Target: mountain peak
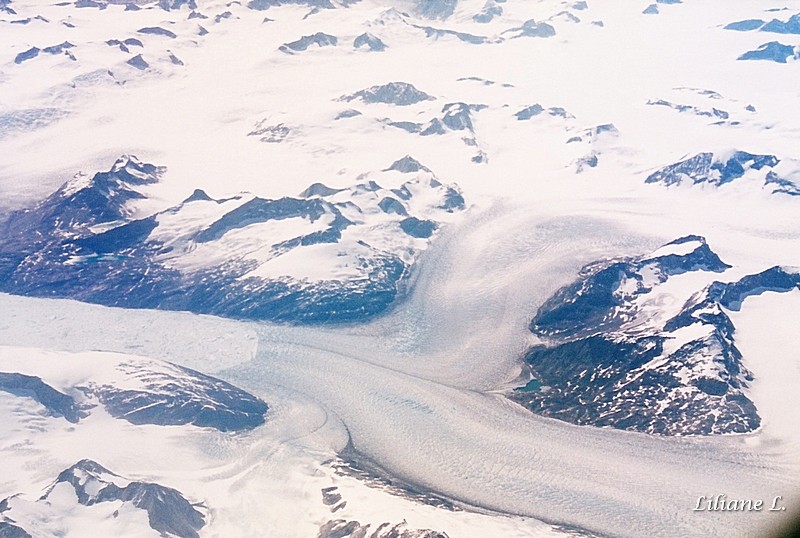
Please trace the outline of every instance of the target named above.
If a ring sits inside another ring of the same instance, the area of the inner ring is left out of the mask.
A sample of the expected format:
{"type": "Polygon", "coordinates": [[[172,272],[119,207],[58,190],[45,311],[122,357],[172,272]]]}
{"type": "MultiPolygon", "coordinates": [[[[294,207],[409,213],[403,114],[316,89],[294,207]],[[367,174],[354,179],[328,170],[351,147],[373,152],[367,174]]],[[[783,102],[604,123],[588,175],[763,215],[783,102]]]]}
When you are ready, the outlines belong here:
{"type": "Polygon", "coordinates": [[[387,47],[382,40],[369,32],[365,32],[354,39],[353,45],[355,49],[366,48],[371,51],[379,52],[385,50],[387,47]]]}
{"type": "Polygon", "coordinates": [[[311,185],[299,194],[299,198],[308,198],[316,196],[323,197],[329,196],[337,193],[342,191],[344,189],[337,189],[329,187],[322,183],[318,182],[311,185]]]}
{"type": "Polygon", "coordinates": [[[182,203],[188,203],[196,201],[214,201],[204,190],[200,189],[195,189],[191,195],[185,199],[182,203]]]}
{"type": "Polygon", "coordinates": [[[121,155],[107,172],[100,172],[91,177],[81,171],[58,190],[56,194],[62,198],[72,197],[81,191],[88,189],[98,190],[108,195],[118,189],[126,189],[130,186],[139,186],[156,183],[159,181],[166,168],[143,162],[133,155],[121,155]]]}
{"type": "Polygon", "coordinates": [[[431,170],[409,155],[407,155],[392,163],[392,165],[383,171],[394,170],[403,173],[410,173],[422,171],[432,173],[431,170]]]}
{"type": "Polygon", "coordinates": [[[116,476],[116,475],[95,461],[88,459],[83,459],[61,472],[55,482],[72,482],[72,479],[77,479],[84,478],[83,482],[85,482],[85,475],[89,475],[95,479],[99,479],[101,475],[106,474],[116,476]]]}
{"type": "Polygon", "coordinates": [[[133,155],[125,154],[118,158],[115,162],[108,174],[116,175],[117,178],[127,183],[134,185],[139,185],[150,184],[158,182],[162,174],[166,171],[166,167],[159,167],[149,163],[145,163],[133,155]]]}
{"type": "Polygon", "coordinates": [[[679,185],[685,181],[689,181],[693,184],[707,183],[718,187],[743,177],[749,170],[760,171],[767,168],[767,173],[781,162],[776,156],[765,154],[752,154],[744,151],[736,150],[729,154],[706,152],[701,152],[664,167],[652,173],[646,178],[645,183],[660,183],[666,186],[679,185]]]}
{"type": "Polygon", "coordinates": [[[84,173],[78,173],[51,195],[32,208],[20,211],[15,214],[14,223],[6,227],[6,233],[12,236],[29,233],[34,230],[45,238],[57,230],[80,234],[84,233],[87,227],[128,219],[134,213],[129,202],[146,198],[139,188],[159,181],[166,168],[143,162],[131,155],[124,155],[117,159],[110,169],[90,176],[84,173]]]}
{"type": "Polygon", "coordinates": [[[429,100],[434,100],[434,97],[418,89],[412,84],[405,82],[395,81],[382,85],[376,85],[349,95],[341,97],[340,100],[349,102],[354,100],[359,99],[366,103],[378,103],[393,104],[399,106],[406,106],[429,100]]]}

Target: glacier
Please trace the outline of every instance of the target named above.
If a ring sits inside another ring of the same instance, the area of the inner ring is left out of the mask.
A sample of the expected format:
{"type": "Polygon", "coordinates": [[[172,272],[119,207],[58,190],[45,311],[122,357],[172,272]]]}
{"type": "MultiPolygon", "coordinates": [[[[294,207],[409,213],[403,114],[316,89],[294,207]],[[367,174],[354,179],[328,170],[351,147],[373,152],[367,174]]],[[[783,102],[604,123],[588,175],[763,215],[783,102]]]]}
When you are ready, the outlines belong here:
{"type": "Polygon", "coordinates": [[[377,537],[754,536],[789,526],[799,507],[792,494],[800,480],[798,315],[800,236],[796,215],[800,183],[796,0],[774,6],[718,0],[627,3],[548,0],[253,0],[67,1],[0,0],[0,425],[0,535],[377,537]],[[723,493],[730,498],[785,499],[786,512],[695,512],[696,499],[723,493]]]}

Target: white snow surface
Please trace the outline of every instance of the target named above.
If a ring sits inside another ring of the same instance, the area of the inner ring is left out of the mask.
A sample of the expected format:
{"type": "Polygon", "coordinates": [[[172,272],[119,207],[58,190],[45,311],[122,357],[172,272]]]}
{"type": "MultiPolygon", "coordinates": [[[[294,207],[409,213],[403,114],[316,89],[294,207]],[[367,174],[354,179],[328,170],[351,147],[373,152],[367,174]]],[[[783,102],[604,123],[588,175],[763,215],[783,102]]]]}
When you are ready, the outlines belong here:
{"type": "MultiPolygon", "coordinates": [[[[262,398],[271,406],[266,425],[242,435],[185,427],[135,426],[96,410],[77,425],[43,414],[35,402],[0,392],[0,499],[19,493],[36,500],[60,471],[87,457],[121,475],[165,484],[210,507],[205,536],[315,536],[321,524],[335,518],[436,529],[455,537],[560,535],[560,525],[616,536],[750,536],[786,522],[800,507],[800,439],[797,418],[798,342],[795,324],[800,314],[797,292],[746,298],[740,312],[730,312],[745,365],[756,377],[749,393],[765,423],[753,435],[675,439],[567,424],[531,415],[499,394],[523,378],[521,355],[536,340],[526,328],[537,307],[590,260],[645,254],[687,233],[701,235],[732,269],[722,275],[679,275],[658,288],[657,300],[642,307],[644,325],[681,309],[680,297],[715,278],[730,281],[774,265],[800,266],[799,199],[773,194],[750,174],[723,187],[644,185],[651,171],[700,152],[775,154],[781,178],[799,179],[799,65],[735,59],[771,40],[794,44],[790,36],[723,30],[727,22],[800,13],[800,0],[788,0],[777,15],[758,0],[659,3],[659,15],[642,15],[649,2],[590,2],[580,11],[556,0],[504,2],[502,14],[486,25],[471,21],[485,2],[463,0],[446,21],[417,19],[407,1],[369,0],[308,16],[308,7],[288,5],[257,13],[236,2],[198,1],[207,19],[187,19],[188,11],[74,8],[33,0],[14,0],[15,15],[0,12],[0,209],[19,209],[45,197],[80,170],[91,176],[125,153],[168,168],[161,182],[142,189],[148,196],[136,215],[173,208],[199,187],[215,198],[244,192],[270,199],[295,195],[316,181],[343,190],[371,179],[390,189],[414,176],[380,171],[407,153],[461,188],[471,210],[439,232],[430,247],[413,240],[397,246],[378,215],[339,245],[319,245],[271,259],[261,248],[260,233],[283,237],[293,231],[242,228],[231,236],[230,251],[190,251],[194,263],[254,252],[264,274],[320,279],[322,262],[344,251],[342,271],[362,234],[387,241],[386,248],[417,251],[409,295],[384,316],[363,325],[313,328],[238,322],[184,313],[118,310],[67,301],[0,296],[0,370],[37,372],[63,387],[80,378],[122,382],[105,360],[110,352],[173,362],[222,378],[262,398]],[[466,510],[453,512],[413,502],[334,471],[330,463],[347,445],[397,479],[455,501],[466,510]],[[449,130],[443,135],[419,136],[385,124],[385,119],[426,124],[449,102],[489,105],[471,114],[475,132],[449,130]],[[437,98],[406,107],[338,101],[340,96],[389,81],[406,81],[437,98]],[[740,499],[769,499],[782,494],[791,508],[787,513],[694,513],[697,497],[721,494],[740,499]],[[340,44],[287,55],[277,47],[318,31],[337,35],[340,44]],[[556,37],[509,39],[501,33],[530,19],[552,23],[556,37]],[[718,126],[706,116],[646,104],[658,98],[703,109],[724,108],[731,119],[718,126]],[[417,24],[487,36],[491,43],[471,45],[450,34],[428,39],[417,24]],[[46,53],[16,65],[17,53],[68,41],[76,59],[46,53]],[[290,126],[289,136],[274,144],[246,135],[258,124],[290,126]],[[352,50],[352,39],[367,30],[389,45],[382,54],[352,50]],[[334,514],[321,503],[320,489],[337,485],[348,505],[334,514]],[[513,114],[536,103],[567,110],[566,118],[543,113],[521,122],[513,114]],[[145,44],[126,53],[104,41],[132,37],[145,44]],[[177,39],[136,33],[145,26],[167,27],[177,39]],[[125,63],[140,52],[151,67],[141,71],[125,63]],[[591,155],[599,160],[576,175],[577,163],[591,155]],[[556,15],[567,9],[581,20],[576,24],[556,15]],[[362,115],[332,120],[350,107],[362,115]],[[598,132],[597,126],[611,123],[617,132],[598,132]],[[487,161],[471,162],[480,150],[487,161]]],[[[107,512],[62,511],[65,535],[146,535],[146,523],[132,514],[131,527],[110,526],[107,512]]],[[[213,207],[215,213],[191,216],[195,202],[159,219],[159,231],[179,245],[195,221],[247,201],[242,197],[213,207]]]]}
{"type": "Polygon", "coordinates": [[[669,244],[657,249],[651,254],[643,259],[651,259],[669,255],[684,256],[693,252],[702,245],[700,242],[695,240],[674,244],[669,244]]]}

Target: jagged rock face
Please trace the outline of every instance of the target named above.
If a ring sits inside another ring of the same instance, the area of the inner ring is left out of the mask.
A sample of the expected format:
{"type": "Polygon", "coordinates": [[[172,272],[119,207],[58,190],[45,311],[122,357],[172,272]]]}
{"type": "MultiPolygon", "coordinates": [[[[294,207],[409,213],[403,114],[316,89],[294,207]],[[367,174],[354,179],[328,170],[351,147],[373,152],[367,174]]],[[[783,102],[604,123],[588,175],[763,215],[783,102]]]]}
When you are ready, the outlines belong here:
{"type": "Polygon", "coordinates": [[[349,521],[341,519],[329,521],[320,528],[317,538],[363,538],[367,537],[374,538],[449,538],[446,533],[425,529],[409,529],[405,523],[393,524],[387,522],[380,525],[361,524],[357,521],[349,521]]]}
{"type": "Polygon", "coordinates": [[[695,106],[679,104],[674,103],[661,99],[647,101],[647,104],[653,106],[661,106],[673,109],[679,112],[689,112],[698,116],[703,116],[720,120],[727,120],[731,115],[726,111],[713,107],[709,110],[700,108],[695,106]]]}
{"type": "Polygon", "coordinates": [[[800,289],[800,269],[775,266],[757,274],[744,276],[740,280],[730,283],[713,282],[709,289],[708,296],[727,309],[737,311],[741,309],[743,300],[748,297],[762,294],[767,291],[783,293],[796,289],[800,289]]]}
{"type": "Polygon", "coordinates": [[[120,388],[112,384],[93,384],[77,388],[88,395],[95,397],[103,404],[109,414],[135,424],[178,425],[190,424],[200,427],[208,427],[223,431],[238,431],[252,429],[263,424],[268,406],[258,398],[225,382],[182,367],[165,364],[161,369],[144,370],[133,364],[121,364],[119,368],[128,376],[142,382],[139,388],[120,388]]]}
{"type": "Polygon", "coordinates": [[[771,189],[772,194],[786,194],[792,196],[800,196],[800,187],[796,182],[782,178],[774,172],[771,171],[766,174],[764,182],[767,189],[771,189]]]}
{"type": "Polygon", "coordinates": [[[61,358],[57,365],[42,361],[30,361],[16,353],[2,356],[5,372],[0,372],[0,391],[14,396],[33,400],[43,407],[39,412],[75,424],[87,419],[99,408],[104,408],[109,415],[134,424],[169,425],[191,425],[223,431],[241,431],[253,429],[264,424],[268,406],[259,398],[226,382],[177,365],[151,359],[114,354],[88,357],[69,354],[61,358]],[[73,373],[76,381],[64,381],[63,372],[73,373]]]}
{"type": "Polygon", "coordinates": [[[464,208],[464,201],[456,188],[442,184],[422,165],[412,178],[396,175],[397,168],[414,169],[413,158],[386,172],[395,188],[384,188],[373,180],[347,189],[330,189],[322,185],[310,186],[300,198],[263,199],[246,193],[217,200],[198,190],[180,204],[160,212],[138,217],[135,203],[146,198],[146,187],[158,181],[164,169],[124,156],[108,172],[74,179],[32,209],[15,212],[0,227],[0,290],[23,295],[70,298],[114,306],[183,310],[231,317],[307,323],[322,323],[358,320],[378,314],[393,302],[413,260],[439,227],[439,222],[464,208]]]}
{"type": "Polygon", "coordinates": [[[76,46],[68,41],[65,41],[60,44],[49,46],[42,49],[44,53],[53,54],[60,54],[67,49],[73,48],[76,46]]]}
{"type": "Polygon", "coordinates": [[[443,107],[442,112],[444,114],[441,121],[449,129],[458,131],[463,130],[473,131],[474,129],[470,112],[473,111],[478,111],[486,107],[482,105],[469,105],[465,103],[449,103],[443,107]]]}
{"type": "Polygon", "coordinates": [[[764,25],[766,23],[762,20],[756,19],[749,19],[747,20],[739,21],[727,24],[724,29],[739,31],[749,31],[757,29],[764,25]]]}
{"type": "Polygon", "coordinates": [[[76,0],[74,4],[76,8],[97,8],[103,10],[107,8],[108,4],[105,2],[97,2],[93,0],[76,0]]]}
{"type": "Polygon", "coordinates": [[[250,133],[249,131],[248,136],[259,136],[260,141],[270,143],[279,143],[284,141],[289,136],[291,129],[283,124],[281,123],[274,125],[266,125],[265,119],[256,124],[255,128],[250,133]]]}
{"type": "Polygon", "coordinates": [[[735,22],[728,24],[723,28],[737,31],[748,31],[759,30],[763,32],[769,32],[783,34],[800,34],[800,14],[795,14],[785,21],[774,19],[768,22],[760,19],[749,19],[735,22]]]}
{"type": "Polygon", "coordinates": [[[0,521],[0,538],[33,538],[25,530],[11,523],[4,521],[0,521]]]}
{"type": "Polygon", "coordinates": [[[379,103],[392,104],[400,106],[406,106],[429,100],[433,100],[434,97],[418,89],[409,83],[401,82],[391,82],[384,85],[377,85],[342,97],[341,100],[349,102],[357,99],[367,103],[379,103]]]}
{"type": "Polygon", "coordinates": [[[178,36],[173,32],[161,27],[145,27],[138,30],[139,33],[149,35],[156,35],[170,38],[174,39],[178,36]]]}
{"type": "Polygon", "coordinates": [[[60,44],[49,46],[42,49],[42,52],[52,55],[57,55],[62,54],[68,58],[73,61],[77,61],[77,59],[73,53],[68,50],[75,47],[75,45],[67,41],[60,44]]]}
{"type": "MultiPolygon", "coordinates": [[[[449,132],[467,131],[470,135],[474,135],[474,128],[472,112],[483,110],[487,106],[479,104],[469,104],[458,102],[456,103],[448,103],[442,107],[442,117],[435,117],[425,124],[412,122],[396,122],[388,121],[388,125],[402,129],[413,134],[418,134],[422,136],[443,135],[449,132]]],[[[471,145],[476,145],[473,138],[469,137],[466,139],[471,141],[471,145]]]]}
{"type": "Polygon", "coordinates": [[[64,417],[68,422],[77,423],[88,414],[75,402],[72,397],[60,392],[44,382],[38,377],[15,373],[0,372],[0,391],[9,393],[19,396],[28,397],[43,405],[51,416],[64,417]]]}
{"type": "Polygon", "coordinates": [[[540,104],[535,104],[518,111],[515,115],[517,119],[521,121],[529,119],[540,114],[544,112],[544,108],[540,104]]]}
{"type": "Polygon", "coordinates": [[[503,14],[503,8],[499,6],[492,0],[488,0],[480,12],[475,14],[472,21],[483,24],[491,22],[495,17],[503,14]]]}
{"type": "MultiPolygon", "coordinates": [[[[329,0],[251,0],[247,5],[248,8],[259,11],[267,10],[271,7],[283,5],[305,5],[312,8],[332,9],[336,6],[329,0]]],[[[345,5],[358,0],[348,0],[343,2],[345,5]]]]}
{"type": "Polygon", "coordinates": [[[545,22],[537,22],[531,19],[524,22],[521,26],[507,30],[502,33],[513,33],[513,38],[526,37],[533,37],[548,38],[556,35],[555,27],[545,22]]]}
{"type": "Polygon", "coordinates": [[[669,277],[695,271],[722,272],[730,267],[714,253],[703,239],[696,236],[688,236],[670,243],[665,247],[674,247],[677,253],[679,248],[685,246],[692,249],[686,254],[669,253],[653,258],[601,262],[587,266],[582,272],[582,278],[559,291],[540,308],[530,327],[533,333],[552,338],[575,338],[595,333],[599,330],[615,331],[633,319],[631,299],[639,295],[649,293],[654,285],[665,282],[669,277]],[[631,291],[620,291],[623,282],[631,291]]]}
{"type": "Polygon", "coordinates": [[[426,37],[436,39],[449,36],[454,37],[463,42],[474,45],[479,45],[492,42],[492,40],[484,36],[477,35],[464,32],[459,32],[454,30],[430,27],[431,26],[411,25],[414,27],[424,31],[426,36],[426,37]]]}
{"type": "Polygon", "coordinates": [[[386,213],[394,213],[400,215],[408,215],[403,205],[399,201],[394,198],[386,197],[379,203],[379,207],[386,213]]]}
{"type": "Polygon", "coordinates": [[[420,16],[431,19],[446,19],[454,13],[458,0],[416,0],[416,11],[420,16]]]}
{"type": "MultiPolygon", "coordinates": [[[[0,504],[0,518],[13,520],[19,511],[24,516],[30,511],[25,509],[26,505],[39,505],[45,513],[50,505],[50,497],[64,490],[71,490],[79,506],[109,505],[109,518],[119,518],[120,509],[128,504],[147,513],[150,528],[158,532],[163,536],[178,536],[184,538],[199,538],[198,531],[205,526],[205,509],[202,505],[190,503],[179,491],[154,483],[130,481],[110,471],[94,461],[85,459],[60,473],[56,480],[38,501],[26,501],[17,496],[5,499],[0,504]]],[[[0,532],[4,536],[29,536],[24,529],[25,522],[16,522],[20,527],[5,521],[0,521],[0,532]]]]}
{"type": "Polygon", "coordinates": [[[773,19],[760,28],[761,31],[785,34],[800,34],[800,14],[795,14],[785,21],[782,21],[777,19],[773,19]]]}
{"type": "Polygon", "coordinates": [[[338,44],[338,40],[335,36],[319,32],[314,34],[302,37],[296,41],[285,44],[278,48],[283,52],[289,53],[306,51],[311,45],[316,45],[319,47],[335,46],[338,44]]]}
{"type": "Polygon", "coordinates": [[[192,10],[198,9],[195,0],[159,0],[158,6],[167,11],[178,10],[185,6],[189,9],[192,10]]]}
{"type": "Polygon", "coordinates": [[[751,171],[763,173],[765,186],[772,184],[779,185],[772,192],[786,192],[790,194],[798,188],[793,182],[779,177],[773,170],[781,162],[775,155],[759,155],[741,151],[737,151],[728,157],[719,157],[709,152],[703,152],[660,169],[648,176],[644,182],[649,183],[657,183],[668,186],[681,184],[688,181],[694,184],[710,184],[718,187],[734,181],[742,177],[751,171]]]}
{"type": "Polygon", "coordinates": [[[16,64],[20,64],[26,61],[37,57],[42,50],[37,47],[31,47],[31,48],[16,55],[15,60],[14,60],[16,64]]]}
{"type": "Polygon", "coordinates": [[[394,162],[387,170],[394,170],[403,173],[410,173],[422,171],[430,172],[430,170],[424,166],[418,161],[409,155],[406,156],[394,162]]]}
{"type": "Polygon", "coordinates": [[[355,38],[353,44],[354,48],[358,49],[363,48],[367,48],[368,50],[377,52],[384,51],[387,47],[383,41],[377,37],[369,33],[363,33],[355,38]]]}
{"type": "Polygon", "coordinates": [[[348,109],[339,113],[334,119],[339,120],[343,119],[350,118],[362,115],[360,111],[353,109],[348,109]]]}
{"type": "Polygon", "coordinates": [[[542,105],[537,103],[526,107],[515,113],[515,117],[520,121],[529,120],[546,112],[549,116],[567,118],[573,118],[563,107],[550,107],[545,109],[542,105]]]}
{"type": "Polygon", "coordinates": [[[790,45],[786,45],[776,41],[772,41],[761,45],[755,50],[747,52],[737,58],[739,60],[762,60],[771,61],[779,63],[786,63],[789,58],[800,58],[800,52],[797,47],[790,45]]]}
{"type": "Polygon", "coordinates": [[[720,260],[701,237],[687,236],[664,246],[651,256],[595,263],[584,268],[579,280],[558,292],[541,306],[531,324],[531,331],[546,342],[531,349],[525,357],[534,378],[526,387],[516,390],[510,397],[535,412],[578,424],[603,426],[664,435],[695,435],[750,432],[759,427],[761,419],[745,391],[752,377],[743,364],[734,340],[735,328],[723,308],[739,308],[744,297],[768,290],[785,291],[799,287],[800,276],[777,267],[730,283],[711,281],[702,289],[683,288],[681,276],[688,273],[720,274],[730,267],[720,260]],[[658,305],[671,304],[683,305],[676,311],[658,305]]]}
{"type": "Polygon", "coordinates": [[[414,237],[421,238],[427,238],[432,235],[436,228],[435,223],[425,220],[421,220],[414,217],[409,217],[400,222],[400,226],[405,232],[414,237]]]}
{"type": "Polygon", "coordinates": [[[156,183],[165,169],[143,163],[129,156],[122,156],[108,172],[99,173],[90,178],[81,175],[66,183],[53,194],[31,209],[15,212],[1,225],[4,236],[4,243],[15,240],[24,241],[33,231],[45,238],[49,236],[63,236],[80,237],[91,234],[89,228],[93,226],[125,219],[131,215],[130,202],[145,198],[140,191],[140,187],[156,183]]]}
{"type": "Polygon", "coordinates": [[[127,64],[137,69],[142,70],[149,68],[149,63],[145,60],[141,54],[140,54],[133,57],[126,61],[127,64]]]}

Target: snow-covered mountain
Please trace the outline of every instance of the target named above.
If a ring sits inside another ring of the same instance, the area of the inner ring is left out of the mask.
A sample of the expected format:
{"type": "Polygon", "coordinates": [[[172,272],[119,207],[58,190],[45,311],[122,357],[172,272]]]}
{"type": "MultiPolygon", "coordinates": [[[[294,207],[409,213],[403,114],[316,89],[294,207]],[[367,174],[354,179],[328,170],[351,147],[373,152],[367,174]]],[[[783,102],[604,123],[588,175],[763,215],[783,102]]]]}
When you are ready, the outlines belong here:
{"type": "Polygon", "coordinates": [[[75,355],[58,360],[30,360],[22,353],[5,350],[0,375],[0,392],[34,401],[46,416],[60,417],[71,423],[78,423],[92,414],[94,408],[100,406],[111,416],[135,424],[170,425],[191,425],[225,431],[238,431],[249,430],[264,424],[268,406],[258,398],[225,382],[185,368],[156,360],[118,355],[107,355],[101,358],[75,355]]]}
{"type": "Polygon", "coordinates": [[[15,495],[0,501],[0,529],[6,537],[22,537],[106,532],[117,535],[123,529],[123,535],[138,536],[174,536],[197,538],[207,516],[206,507],[191,503],[177,490],[154,483],[134,481],[121,477],[93,461],[84,459],[61,472],[39,499],[28,499],[21,495],[15,495]]]}
{"type": "MultiPolygon", "coordinates": [[[[732,22],[723,27],[727,30],[746,32],[756,31],[774,34],[800,34],[800,14],[794,14],[785,20],[774,18],[768,21],[757,19],[748,19],[732,22]]],[[[761,44],[757,49],[742,54],[738,60],[761,60],[785,63],[790,59],[795,60],[800,58],[800,51],[797,46],[784,44],[777,41],[772,41],[761,44]]]]}
{"type": "Polygon", "coordinates": [[[580,279],[557,292],[540,307],[529,328],[546,342],[529,350],[526,359],[533,377],[526,386],[513,392],[512,398],[535,412],[576,423],[671,435],[742,433],[758,429],[761,420],[746,390],[754,378],[743,364],[741,353],[735,345],[735,326],[726,312],[740,309],[743,298],[768,291],[785,292],[800,289],[800,270],[776,267],[729,282],[718,281],[731,266],[723,262],[700,236],[688,236],[673,241],[644,257],[595,262],[583,268],[580,279]]]}
{"type": "Polygon", "coordinates": [[[135,205],[147,197],[144,187],[157,183],[166,169],[123,155],[108,172],[77,176],[33,208],[13,213],[1,226],[2,291],[46,297],[66,297],[115,306],[184,310],[242,318],[313,323],[365,319],[386,309],[396,298],[418,254],[425,249],[437,230],[465,208],[465,201],[456,187],[444,185],[426,168],[408,155],[381,172],[363,175],[358,183],[348,189],[333,189],[316,182],[296,197],[266,199],[247,193],[214,199],[199,188],[178,205],[152,214],[138,214],[135,205]]]}
{"type": "Polygon", "coordinates": [[[800,406],[800,353],[794,324],[800,315],[799,262],[800,3],[714,0],[357,0],[0,0],[0,500],[0,536],[115,535],[461,538],[555,536],[750,537],[785,522],[800,509],[787,494],[800,484],[800,447],[795,410],[800,406]],[[787,511],[692,511],[698,498],[722,492],[739,500],[786,496],[787,511]]]}
{"type": "MultiPolygon", "coordinates": [[[[773,155],[756,155],[741,151],[735,151],[732,155],[722,156],[707,152],[700,153],[678,162],[665,167],[653,173],[646,178],[645,183],[659,183],[666,186],[679,185],[684,181],[689,181],[693,184],[701,184],[705,183],[716,186],[720,186],[746,176],[763,176],[762,183],[762,188],[774,194],[787,194],[793,196],[800,195],[800,189],[795,180],[788,179],[780,176],[775,170],[781,161],[773,155]]],[[[788,169],[793,171],[793,176],[797,176],[797,166],[788,169]]]]}
{"type": "MultiPolygon", "coordinates": [[[[85,353],[44,352],[40,349],[4,346],[0,348],[0,413],[5,418],[0,447],[11,464],[3,479],[4,498],[0,501],[0,532],[4,536],[77,536],[95,532],[127,536],[175,536],[196,538],[209,519],[209,510],[201,501],[189,500],[182,492],[149,479],[123,477],[95,461],[99,458],[108,459],[131,470],[130,460],[114,456],[129,450],[140,453],[167,448],[174,436],[191,444],[194,437],[207,438],[217,435],[240,436],[264,424],[268,407],[262,400],[223,381],[166,362],[129,354],[93,352],[85,353]],[[23,478],[32,476],[48,484],[39,491],[23,478]],[[46,476],[60,465],[68,467],[46,476]],[[19,446],[29,447],[18,453],[19,446]]],[[[136,476],[163,477],[166,473],[158,462],[152,459],[135,464],[136,476]]]]}

